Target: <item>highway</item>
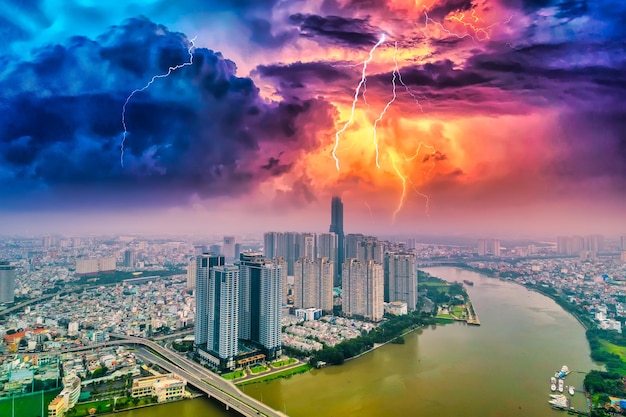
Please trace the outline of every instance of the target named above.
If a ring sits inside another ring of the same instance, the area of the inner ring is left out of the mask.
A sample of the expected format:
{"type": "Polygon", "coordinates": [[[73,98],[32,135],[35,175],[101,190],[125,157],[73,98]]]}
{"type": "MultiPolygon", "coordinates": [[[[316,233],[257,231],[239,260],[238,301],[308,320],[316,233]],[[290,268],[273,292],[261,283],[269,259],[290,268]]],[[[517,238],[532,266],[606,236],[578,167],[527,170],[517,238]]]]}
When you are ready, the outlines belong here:
{"type": "Polygon", "coordinates": [[[138,354],[142,359],[154,363],[167,370],[178,374],[187,380],[190,384],[223,403],[227,408],[235,410],[245,416],[287,417],[286,415],[241,392],[233,383],[224,379],[200,365],[169,350],[152,341],[142,338],[116,334],[111,336],[120,339],[127,344],[131,343],[144,346],[138,349],[138,354]],[[162,357],[156,355],[148,350],[150,349],[162,357]]]}
{"type": "Polygon", "coordinates": [[[161,346],[155,342],[144,338],[115,334],[109,335],[116,340],[59,351],[49,351],[45,354],[58,354],[72,352],[86,351],[109,346],[128,345],[137,345],[137,355],[145,361],[153,363],[170,372],[176,373],[187,380],[193,386],[223,403],[227,409],[233,409],[245,416],[288,417],[288,416],[241,392],[233,383],[210,371],[197,363],[161,346]]]}

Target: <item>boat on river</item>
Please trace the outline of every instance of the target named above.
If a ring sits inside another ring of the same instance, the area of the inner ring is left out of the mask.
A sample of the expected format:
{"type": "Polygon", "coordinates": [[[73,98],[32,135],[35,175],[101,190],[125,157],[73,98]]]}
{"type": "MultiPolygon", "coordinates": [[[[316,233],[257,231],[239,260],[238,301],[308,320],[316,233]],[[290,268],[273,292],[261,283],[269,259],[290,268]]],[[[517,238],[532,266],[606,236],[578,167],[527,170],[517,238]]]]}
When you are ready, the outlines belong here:
{"type": "Polygon", "coordinates": [[[563,379],[559,379],[558,382],[558,391],[562,393],[564,390],[564,381],[563,379]]]}
{"type": "Polygon", "coordinates": [[[555,373],[555,377],[561,379],[570,374],[571,372],[567,366],[568,365],[563,365],[563,366],[560,371],[559,371],[555,373]]]}
{"type": "Polygon", "coordinates": [[[467,280],[463,280],[463,283],[469,286],[473,286],[475,284],[471,281],[467,280]]]}
{"type": "Polygon", "coordinates": [[[553,408],[558,409],[564,409],[568,408],[570,404],[570,400],[566,396],[561,394],[562,395],[550,395],[551,399],[552,398],[549,402],[553,408]]]}
{"type": "Polygon", "coordinates": [[[554,391],[552,392],[556,391],[557,388],[556,384],[552,383],[554,384],[551,384],[550,389],[551,387],[551,391],[554,391]]]}
{"type": "Polygon", "coordinates": [[[551,377],[550,382],[552,383],[550,384],[555,384],[557,383],[557,379],[555,377],[551,377]]]}
{"type": "Polygon", "coordinates": [[[573,386],[569,386],[568,390],[569,394],[573,396],[575,393],[575,388],[573,386]]]}

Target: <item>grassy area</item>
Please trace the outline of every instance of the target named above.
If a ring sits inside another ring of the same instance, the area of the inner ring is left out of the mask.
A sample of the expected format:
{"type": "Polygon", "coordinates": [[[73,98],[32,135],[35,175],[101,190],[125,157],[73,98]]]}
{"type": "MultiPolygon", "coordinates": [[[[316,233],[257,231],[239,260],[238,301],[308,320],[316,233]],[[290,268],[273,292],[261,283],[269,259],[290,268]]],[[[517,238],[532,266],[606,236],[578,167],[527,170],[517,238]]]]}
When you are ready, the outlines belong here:
{"type": "MultiPolygon", "coordinates": [[[[13,415],[21,417],[42,417],[42,396],[40,392],[19,397],[16,397],[14,400],[10,399],[5,399],[0,401],[0,416],[11,416],[13,415]]],[[[43,404],[44,416],[47,416],[47,406],[56,396],[60,391],[60,389],[44,393],[43,398],[43,404]]]]}
{"type": "Polygon", "coordinates": [[[251,366],[250,371],[252,374],[256,374],[267,371],[269,368],[266,367],[261,365],[256,365],[252,367],[251,366]]]}
{"type": "Polygon", "coordinates": [[[262,377],[247,381],[243,381],[240,383],[235,384],[239,386],[247,385],[260,382],[266,382],[274,379],[283,378],[288,378],[292,375],[307,372],[312,368],[309,364],[304,364],[299,366],[270,374],[262,377]]]}
{"type": "Polygon", "coordinates": [[[291,358],[284,360],[280,360],[272,362],[271,365],[272,367],[276,368],[285,366],[290,365],[297,362],[296,359],[292,358],[291,358]]]}
{"type": "Polygon", "coordinates": [[[108,399],[106,400],[96,401],[92,402],[75,404],[77,405],[71,410],[67,414],[68,417],[80,417],[89,415],[89,410],[93,408],[98,414],[100,413],[111,412],[113,408],[114,399],[108,399]]]}
{"type": "Polygon", "coordinates": [[[604,349],[605,350],[610,353],[612,353],[618,355],[622,360],[626,362],[626,347],[619,346],[609,342],[605,340],[601,340],[601,344],[604,349]]]}
{"type": "Polygon", "coordinates": [[[223,374],[222,373],[222,377],[227,380],[231,380],[241,378],[247,375],[245,373],[243,370],[237,370],[229,373],[223,374]]]}
{"type": "Polygon", "coordinates": [[[596,355],[604,356],[606,352],[606,354],[613,354],[618,356],[620,360],[613,360],[608,363],[605,361],[607,365],[607,369],[622,374],[626,374],[626,347],[620,346],[603,339],[599,339],[600,344],[600,348],[597,350],[596,355]]]}
{"type": "Polygon", "coordinates": [[[130,408],[139,407],[150,404],[156,403],[155,399],[151,397],[136,398],[126,397],[118,398],[115,407],[116,410],[121,410],[130,408]]]}
{"type": "Polygon", "coordinates": [[[443,292],[447,292],[448,291],[448,287],[449,285],[445,282],[434,282],[431,281],[427,282],[420,282],[420,287],[435,287],[439,290],[443,292]]]}
{"type": "Polygon", "coordinates": [[[450,318],[442,317],[437,316],[435,320],[436,320],[436,323],[441,324],[446,324],[454,322],[454,319],[450,318]]]}
{"type": "Polygon", "coordinates": [[[450,314],[442,314],[444,313],[436,315],[436,318],[440,319],[447,319],[452,320],[455,318],[450,314]]]}
{"type": "Polygon", "coordinates": [[[453,308],[453,313],[456,317],[461,318],[466,311],[465,307],[455,306],[453,308]]]}

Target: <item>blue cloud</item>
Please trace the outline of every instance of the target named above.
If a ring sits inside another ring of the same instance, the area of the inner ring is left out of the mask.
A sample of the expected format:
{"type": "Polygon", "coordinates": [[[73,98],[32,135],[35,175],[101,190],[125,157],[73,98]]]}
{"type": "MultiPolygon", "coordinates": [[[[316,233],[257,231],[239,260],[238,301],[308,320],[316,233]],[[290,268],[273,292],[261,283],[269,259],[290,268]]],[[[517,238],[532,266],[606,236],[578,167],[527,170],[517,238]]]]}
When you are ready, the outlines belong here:
{"type": "Polygon", "coordinates": [[[144,86],[153,75],[166,73],[169,67],[189,60],[189,41],[184,34],[171,31],[145,18],[133,18],[94,39],[74,37],[66,43],[46,46],[35,52],[31,61],[11,61],[5,73],[0,76],[0,164],[6,168],[0,181],[0,192],[7,197],[35,193],[41,190],[75,190],[74,194],[102,192],[125,189],[140,195],[161,195],[161,204],[170,204],[168,196],[214,196],[246,192],[277,171],[260,168],[270,155],[286,149],[292,159],[301,151],[316,146],[315,136],[302,127],[310,117],[322,124],[330,122],[330,106],[319,99],[269,102],[260,97],[258,88],[250,78],[236,76],[236,64],[215,51],[201,48],[193,51],[193,65],[182,68],[167,78],[160,79],[144,92],[136,94],[127,107],[128,136],[125,147],[125,168],[120,167],[121,108],[131,90],[144,86]]]}

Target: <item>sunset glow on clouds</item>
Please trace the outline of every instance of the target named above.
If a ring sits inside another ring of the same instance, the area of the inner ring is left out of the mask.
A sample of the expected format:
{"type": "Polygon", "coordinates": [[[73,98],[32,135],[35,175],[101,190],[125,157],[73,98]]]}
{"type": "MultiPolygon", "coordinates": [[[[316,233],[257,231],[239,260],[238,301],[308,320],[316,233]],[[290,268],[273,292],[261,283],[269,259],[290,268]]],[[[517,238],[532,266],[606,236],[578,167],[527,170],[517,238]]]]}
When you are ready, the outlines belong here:
{"type": "Polygon", "coordinates": [[[622,232],[626,209],[626,133],[624,29],[626,6],[621,1],[547,0],[232,1],[224,2],[181,0],[174,3],[158,0],[130,1],[114,9],[95,1],[39,0],[26,7],[17,0],[0,12],[0,25],[5,43],[0,48],[0,192],[3,216],[17,232],[21,224],[40,225],[78,218],[141,230],[196,231],[198,224],[215,220],[221,231],[326,230],[331,195],[343,196],[348,231],[394,232],[555,233],[571,231],[622,232]],[[194,36],[193,65],[181,68],[133,97],[128,106],[124,166],[120,165],[121,109],[130,92],[145,85],[152,77],[189,60],[187,51],[194,36]],[[373,50],[366,81],[355,105],[353,122],[347,124],[365,60],[384,34],[385,41],[373,50]]]}

